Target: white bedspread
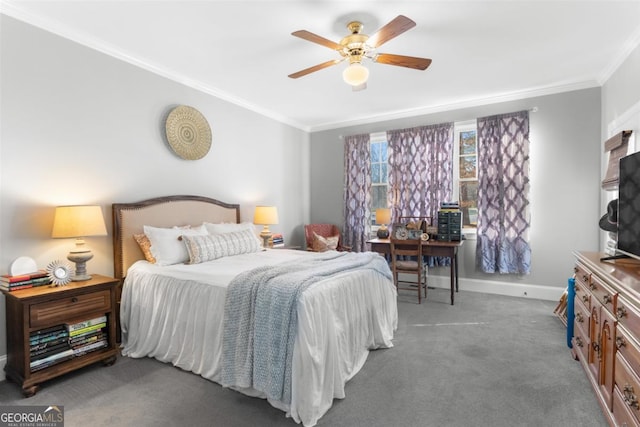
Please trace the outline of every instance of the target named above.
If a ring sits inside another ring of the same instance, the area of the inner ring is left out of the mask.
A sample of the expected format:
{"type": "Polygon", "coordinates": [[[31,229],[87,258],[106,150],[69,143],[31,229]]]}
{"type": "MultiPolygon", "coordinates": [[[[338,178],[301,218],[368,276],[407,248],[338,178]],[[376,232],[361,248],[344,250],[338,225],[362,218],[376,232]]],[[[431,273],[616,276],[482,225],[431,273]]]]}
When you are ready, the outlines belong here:
{"type": "MultiPolygon", "coordinates": [[[[129,269],[123,288],[121,314],[123,355],[133,357],[152,357],[198,374],[219,384],[221,377],[221,363],[224,307],[227,284],[240,272],[263,265],[275,264],[300,257],[316,256],[309,252],[278,249],[223,258],[202,264],[159,267],[140,260],[129,269]]],[[[334,398],[344,398],[344,384],[363,367],[369,349],[392,346],[393,333],[397,326],[396,292],[392,281],[372,271],[363,271],[356,274],[345,274],[338,280],[318,282],[307,289],[298,302],[298,329],[293,356],[291,405],[269,399],[272,405],[287,412],[296,422],[312,427],[331,406],[334,398]]],[[[240,389],[243,393],[253,396],[264,397],[253,389],[240,389]]]]}

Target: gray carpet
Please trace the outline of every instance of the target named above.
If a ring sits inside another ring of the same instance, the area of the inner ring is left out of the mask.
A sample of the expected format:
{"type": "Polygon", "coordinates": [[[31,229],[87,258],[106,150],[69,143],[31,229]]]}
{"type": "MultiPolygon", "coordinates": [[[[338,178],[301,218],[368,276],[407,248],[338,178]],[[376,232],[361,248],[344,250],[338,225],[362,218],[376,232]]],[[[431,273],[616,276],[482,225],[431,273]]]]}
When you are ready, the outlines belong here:
{"type": "MultiPolygon", "coordinates": [[[[554,302],[463,292],[456,294],[456,306],[449,305],[449,291],[441,289],[430,289],[427,301],[418,306],[416,295],[402,292],[399,298],[399,326],[394,340],[395,348],[372,351],[365,366],[346,386],[346,399],[334,401],[334,405],[320,421],[319,426],[601,426],[607,425],[581,365],[572,359],[566,343],[566,328],[553,313],[554,302]]],[[[36,396],[24,400],[17,385],[5,381],[0,384],[0,400],[2,404],[65,405],[65,426],[296,426],[294,422],[262,400],[241,395],[195,375],[151,359],[132,359],[120,357],[115,365],[106,368],[99,364],[45,383],[36,396]]]]}

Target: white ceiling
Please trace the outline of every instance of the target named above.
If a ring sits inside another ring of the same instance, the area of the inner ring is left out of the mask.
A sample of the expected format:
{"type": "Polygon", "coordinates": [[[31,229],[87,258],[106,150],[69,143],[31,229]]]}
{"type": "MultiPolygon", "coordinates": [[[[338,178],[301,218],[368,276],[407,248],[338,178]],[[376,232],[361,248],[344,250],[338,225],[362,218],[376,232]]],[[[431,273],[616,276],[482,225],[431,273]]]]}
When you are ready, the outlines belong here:
{"type": "Polygon", "coordinates": [[[640,1],[481,1],[417,1],[273,1],[269,0],[247,1],[32,1],[0,0],[3,13],[32,24],[286,123],[310,131],[426,113],[601,85],[640,42],[640,1]],[[433,62],[426,72],[367,61],[370,74],[367,90],[355,92],[341,80],[345,62],[294,80],[286,77],[293,72],[339,57],[336,51],[290,35],[293,31],[304,29],[336,42],[348,34],[346,24],[353,19],[363,21],[365,33],[370,35],[401,13],[417,22],[417,26],[379,47],[379,52],[431,58],[433,62]]]}

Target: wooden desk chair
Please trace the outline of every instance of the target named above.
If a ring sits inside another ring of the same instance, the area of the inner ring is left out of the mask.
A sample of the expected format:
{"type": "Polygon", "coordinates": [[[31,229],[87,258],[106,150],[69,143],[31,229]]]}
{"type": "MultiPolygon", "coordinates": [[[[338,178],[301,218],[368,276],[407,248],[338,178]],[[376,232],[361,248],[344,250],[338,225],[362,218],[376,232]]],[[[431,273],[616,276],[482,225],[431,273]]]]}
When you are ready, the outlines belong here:
{"type": "Polygon", "coordinates": [[[422,249],[422,242],[419,240],[399,240],[391,237],[390,241],[391,259],[391,266],[393,277],[397,290],[418,290],[418,301],[421,305],[422,293],[422,289],[424,289],[424,296],[426,299],[427,293],[427,277],[423,262],[422,249]],[[405,280],[399,280],[399,273],[406,274],[410,274],[418,276],[416,282],[405,280]]]}

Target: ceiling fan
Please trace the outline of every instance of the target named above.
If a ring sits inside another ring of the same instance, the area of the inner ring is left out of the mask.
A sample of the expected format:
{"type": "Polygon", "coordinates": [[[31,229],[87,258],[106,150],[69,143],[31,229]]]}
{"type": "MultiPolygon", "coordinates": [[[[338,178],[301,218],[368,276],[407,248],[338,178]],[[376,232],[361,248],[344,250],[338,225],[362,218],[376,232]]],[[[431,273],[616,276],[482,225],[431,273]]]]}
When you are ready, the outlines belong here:
{"type": "Polygon", "coordinates": [[[365,88],[369,73],[368,69],[362,65],[363,59],[367,58],[374,62],[420,70],[425,70],[431,63],[432,59],[382,53],[377,53],[376,49],[383,44],[414,27],[416,23],[403,15],[399,15],[371,36],[362,33],[363,26],[361,22],[355,21],[348,23],[347,27],[351,34],[345,37],[338,43],[332,41],[305,30],[294,31],[292,35],[321,45],[337,51],[342,58],[332,60],[310,67],[289,75],[288,77],[295,79],[334,65],[348,59],[350,64],[343,72],[343,80],[352,86],[353,90],[361,90],[365,88]]]}

